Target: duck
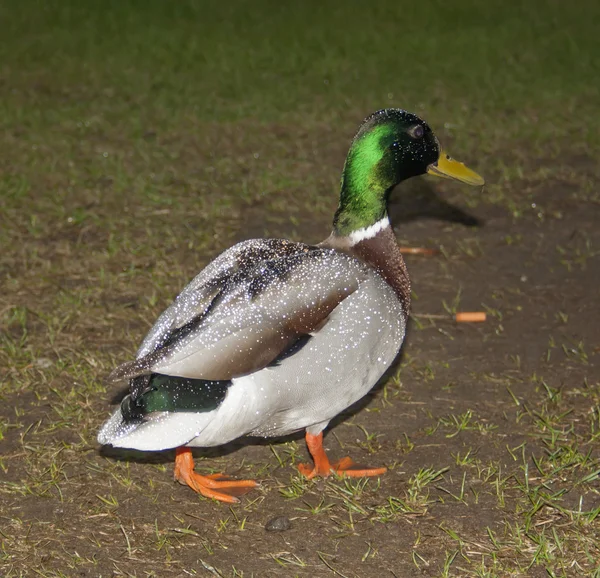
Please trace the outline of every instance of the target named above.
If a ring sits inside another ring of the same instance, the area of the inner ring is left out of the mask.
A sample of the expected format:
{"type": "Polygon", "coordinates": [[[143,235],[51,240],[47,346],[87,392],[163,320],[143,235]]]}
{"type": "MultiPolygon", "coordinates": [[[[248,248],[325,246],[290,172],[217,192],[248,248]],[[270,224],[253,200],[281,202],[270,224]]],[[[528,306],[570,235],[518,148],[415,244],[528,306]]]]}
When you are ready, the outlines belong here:
{"type": "Polygon", "coordinates": [[[332,419],[366,395],[395,361],[404,340],[410,308],[411,286],[407,269],[389,219],[387,207],[391,191],[404,180],[426,174],[457,180],[470,186],[484,186],[484,178],[447,154],[429,125],[416,115],[405,110],[387,108],[375,112],[364,119],[350,145],[341,178],[339,202],[329,237],[316,245],[282,239],[251,239],[237,243],[210,262],[183,290],[157,320],[140,345],[135,358],[115,368],[107,379],[108,384],[128,384],[128,394],[100,429],[97,438],[99,444],[144,451],[175,450],[174,478],[203,496],[231,504],[259,484],[254,480],[237,480],[222,474],[199,475],[196,471],[191,448],[220,446],[243,436],[279,437],[303,431],[312,463],[298,465],[299,473],[309,479],[333,474],[355,477],[383,475],[387,468],[358,465],[349,456],[332,463],[323,447],[323,433],[332,419]]]}

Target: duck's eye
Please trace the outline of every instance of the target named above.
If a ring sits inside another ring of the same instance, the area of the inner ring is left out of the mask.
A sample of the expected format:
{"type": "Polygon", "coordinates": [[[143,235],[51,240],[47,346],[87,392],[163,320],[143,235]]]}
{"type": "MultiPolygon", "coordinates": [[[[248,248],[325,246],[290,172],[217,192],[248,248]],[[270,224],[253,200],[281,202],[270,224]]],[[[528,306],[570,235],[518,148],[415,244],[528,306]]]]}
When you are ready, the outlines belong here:
{"type": "Polygon", "coordinates": [[[424,130],[422,125],[416,125],[408,129],[408,133],[412,138],[416,139],[420,139],[422,138],[424,134],[424,130]]]}

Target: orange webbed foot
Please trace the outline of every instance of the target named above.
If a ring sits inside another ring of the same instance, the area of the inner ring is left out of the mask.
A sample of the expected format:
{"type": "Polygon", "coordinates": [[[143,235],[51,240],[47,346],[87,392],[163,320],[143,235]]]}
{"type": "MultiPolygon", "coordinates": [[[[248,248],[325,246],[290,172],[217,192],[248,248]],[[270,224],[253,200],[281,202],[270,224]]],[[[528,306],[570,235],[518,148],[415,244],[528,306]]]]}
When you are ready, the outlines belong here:
{"type": "Polygon", "coordinates": [[[259,485],[255,480],[235,480],[221,474],[212,474],[203,476],[194,472],[194,464],[192,454],[189,448],[182,447],[176,449],[176,456],[174,476],[176,480],[185,485],[189,486],[195,491],[206,497],[229,503],[235,503],[239,502],[238,497],[243,495],[259,485]]]}
{"type": "Polygon", "coordinates": [[[301,475],[305,476],[308,480],[317,476],[326,477],[334,473],[340,476],[359,477],[380,476],[388,470],[384,467],[374,468],[357,464],[349,457],[345,457],[331,465],[322,445],[323,436],[321,432],[317,436],[306,433],[306,442],[310,453],[314,461],[314,467],[310,464],[299,464],[298,469],[301,475]]]}
{"type": "Polygon", "coordinates": [[[330,468],[327,472],[318,472],[316,467],[312,464],[308,463],[302,463],[297,465],[297,468],[300,474],[310,480],[311,479],[317,476],[326,477],[332,472],[330,468]]]}
{"type": "Polygon", "coordinates": [[[368,477],[379,476],[387,472],[387,467],[371,467],[355,463],[350,457],[345,457],[332,465],[332,471],[341,476],[356,477],[368,477]]]}

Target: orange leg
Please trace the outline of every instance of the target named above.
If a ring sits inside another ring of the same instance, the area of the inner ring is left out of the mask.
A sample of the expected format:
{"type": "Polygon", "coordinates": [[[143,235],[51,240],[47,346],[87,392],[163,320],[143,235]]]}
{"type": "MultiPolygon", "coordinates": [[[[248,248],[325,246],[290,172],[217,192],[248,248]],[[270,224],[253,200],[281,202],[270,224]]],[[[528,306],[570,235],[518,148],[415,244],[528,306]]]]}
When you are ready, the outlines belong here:
{"type": "Polygon", "coordinates": [[[333,464],[330,463],[323,447],[323,434],[313,435],[306,433],[306,443],[309,451],[314,461],[314,467],[309,464],[299,464],[298,468],[301,474],[310,479],[316,476],[326,477],[333,473],[342,476],[356,477],[375,476],[381,475],[387,471],[386,467],[374,468],[367,467],[357,464],[350,458],[346,457],[333,464]]]}
{"type": "Polygon", "coordinates": [[[192,454],[190,449],[185,447],[176,448],[176,455],[174,475],[175,479],[181,483],[189,486],[195,491],[206,497],[229,503],[234,503],[239,502],[237,497],[245,494],[253,488],[259,485],[255,480],[233,480],[221,474],[214,474],[203,476],[194,472],[194,463],[192,454]]]}

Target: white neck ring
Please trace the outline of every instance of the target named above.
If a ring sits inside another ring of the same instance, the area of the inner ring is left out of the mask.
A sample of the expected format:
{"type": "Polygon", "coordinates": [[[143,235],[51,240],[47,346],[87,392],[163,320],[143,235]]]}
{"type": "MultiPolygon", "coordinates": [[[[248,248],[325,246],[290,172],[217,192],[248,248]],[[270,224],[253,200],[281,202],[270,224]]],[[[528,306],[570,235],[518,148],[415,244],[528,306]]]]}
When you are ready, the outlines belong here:
{"type": "Polygon", "coordinates": [[[370,239],[376,236],[377,234],[385,229],[390,227],[390,222],[388,216],[386,216],[372,225],[352,232],[347,237],[350,246],[353,246],[362,241],[370,239]]]}

